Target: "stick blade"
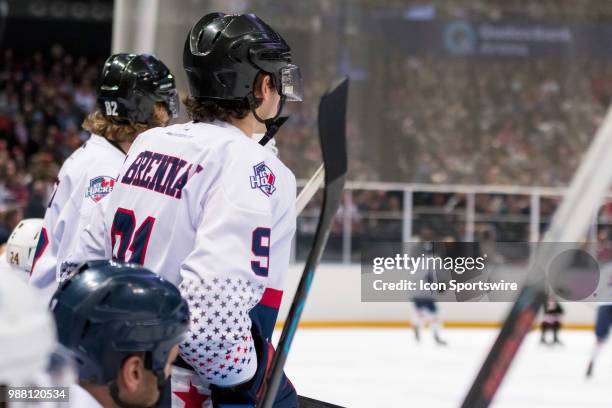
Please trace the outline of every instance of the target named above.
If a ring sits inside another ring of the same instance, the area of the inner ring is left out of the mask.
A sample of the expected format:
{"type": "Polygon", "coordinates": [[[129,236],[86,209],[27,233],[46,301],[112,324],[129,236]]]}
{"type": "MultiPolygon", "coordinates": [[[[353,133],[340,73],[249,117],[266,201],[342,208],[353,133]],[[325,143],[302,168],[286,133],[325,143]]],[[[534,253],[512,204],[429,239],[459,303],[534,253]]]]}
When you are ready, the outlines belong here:
{"type": "Polygon", "coordinates": [[[346,128],[346,119],[349,83],[349,78],[345,76],[336,80],[322,97],[319,106],[318,120],[319,136],[323,159],[325,166],[325,184],[328,185],[347,172],[346,128]]]}

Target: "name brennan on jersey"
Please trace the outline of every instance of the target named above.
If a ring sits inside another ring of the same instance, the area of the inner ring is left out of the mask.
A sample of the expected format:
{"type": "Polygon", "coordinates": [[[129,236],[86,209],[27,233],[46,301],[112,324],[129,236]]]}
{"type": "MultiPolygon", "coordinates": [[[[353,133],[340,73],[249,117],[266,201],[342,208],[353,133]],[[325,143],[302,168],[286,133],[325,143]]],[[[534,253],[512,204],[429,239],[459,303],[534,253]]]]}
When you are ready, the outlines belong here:
{"type": "Polygon", "coordinates": [[[181,199],[182,190],[189,180],[194,175],[199,173],[204,169],[199,164],[195,165],[179,158],[146,150],[140,153],[127,170],[121,180],[121,183],[145,188],[177,199],[181,199]]]}

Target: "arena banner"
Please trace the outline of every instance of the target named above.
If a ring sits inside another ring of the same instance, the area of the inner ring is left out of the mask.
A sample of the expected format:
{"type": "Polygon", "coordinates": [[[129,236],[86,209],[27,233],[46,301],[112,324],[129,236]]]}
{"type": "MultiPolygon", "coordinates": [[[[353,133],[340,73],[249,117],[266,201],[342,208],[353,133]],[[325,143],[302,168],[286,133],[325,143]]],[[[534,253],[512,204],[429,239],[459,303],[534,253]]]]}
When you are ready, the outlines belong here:
{"type": "Polygon", "coordinates": [[[576,56],[612,59],[612,48],[609,43],[612,38],[612,27],[598,24],[552,23],[500,21],[470,21],[466,20],[432,21],[415,21],[397,18],[386,18],[382,27],[387,43],[392,47],[399,47],[406,52],[418,55],[427,55],[439,57],[484,59],[549,57],[554,58],[575,58],[576,56]],[[401,37],[402,41],[390,41],[401,37]]]}

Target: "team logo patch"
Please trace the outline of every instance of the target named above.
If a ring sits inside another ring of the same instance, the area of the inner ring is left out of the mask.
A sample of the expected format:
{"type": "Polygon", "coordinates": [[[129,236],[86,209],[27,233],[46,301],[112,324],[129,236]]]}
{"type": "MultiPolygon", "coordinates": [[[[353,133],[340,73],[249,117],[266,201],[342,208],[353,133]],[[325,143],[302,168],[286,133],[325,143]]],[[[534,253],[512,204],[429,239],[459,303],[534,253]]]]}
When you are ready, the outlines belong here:
{"type": "Polygon", "coordinates": [[[87,190],[86,197],[90,197],[93,201],[97,203],[101,200],[112,191],[116,181],[114,178],[106,176],[98,176],[90,180],[88,189],[87,190]]]}
{"type": "Polygon", "coordinates": [[[275,184],[274,186],[276,177],[270,168],[263,161],[253,166],[254,173],[255,175],[250,177],[251,189],[259,189],[268,196],[272,195],[276,189],[275,184]]]}

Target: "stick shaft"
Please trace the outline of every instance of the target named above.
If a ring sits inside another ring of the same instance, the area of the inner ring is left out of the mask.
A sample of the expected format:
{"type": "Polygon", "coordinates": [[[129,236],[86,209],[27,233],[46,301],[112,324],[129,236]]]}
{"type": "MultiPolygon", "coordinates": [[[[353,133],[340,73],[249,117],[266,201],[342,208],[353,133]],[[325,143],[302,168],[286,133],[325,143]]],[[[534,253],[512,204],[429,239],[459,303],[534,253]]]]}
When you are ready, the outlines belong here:
{"type": "MultiPolygon", "coordinates": [[[[319,185],[324,181],[323,196],[319,218],[311,249],[306,260],[306,264],[296,291],[269,370],[261,387],[263,394],[257,406],[259,408],[272,408],[274,404],[283,376],[283,371],[293,339],[306,303],[314,275],[326,245],[333,219],[339,207],[342,197],[348,165],[347,161],[346,138],[346,118],[348,91],[348,77],[344,77],[334,83],[322,97],[320,102],[318,119],[319,137],[323,161],[320,171],[321,176],[314,175],[311,187],[307,185],[304,197],[313,196],[319,185]],[[317,183],[319,176],[322,181],[317,183]]],[[[302,210],[308,200],[300,199],[302,210]]]]}
{"type": "Polygon", "coordinates": [[[296,214],[300,214],[318,190],[322,185],[324,180],[325,173],[323,163],[320,166],[299,194],[296,200],[296,214]]]}

